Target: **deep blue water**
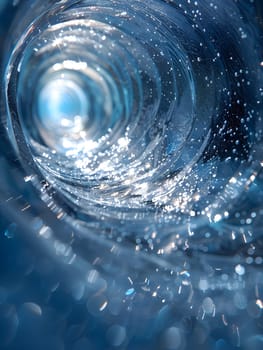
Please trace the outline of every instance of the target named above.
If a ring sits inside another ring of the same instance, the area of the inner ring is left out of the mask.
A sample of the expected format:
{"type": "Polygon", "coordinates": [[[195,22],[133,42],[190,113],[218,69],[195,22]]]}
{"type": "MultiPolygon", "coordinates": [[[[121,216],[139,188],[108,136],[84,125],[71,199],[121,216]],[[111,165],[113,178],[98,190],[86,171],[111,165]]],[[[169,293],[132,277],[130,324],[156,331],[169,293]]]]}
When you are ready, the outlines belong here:
{"type": "Polygon", "coordinates": [[[262,6],[260,1],[173,1],[94,1],[22,1],[0,6],[0,29],[2,85],[0,167],[0,349],[102,350],[106,349],[253,350],[263,349],[263,243],[262,236],[263,214],[263,114],[262,103],[263,89],[262,6]]]}

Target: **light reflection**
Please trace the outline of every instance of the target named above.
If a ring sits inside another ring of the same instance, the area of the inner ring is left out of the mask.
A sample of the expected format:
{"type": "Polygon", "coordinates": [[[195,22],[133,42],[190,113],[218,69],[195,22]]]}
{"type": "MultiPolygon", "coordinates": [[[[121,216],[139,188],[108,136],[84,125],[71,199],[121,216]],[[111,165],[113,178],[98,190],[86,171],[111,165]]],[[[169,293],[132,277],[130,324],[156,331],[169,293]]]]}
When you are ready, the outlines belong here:
{"type": "MultiPolygon", "coordinates": [[[[253,70],[258,57],[252,49],[255,39],[246,28],[239,29],[238,23],[243,21],[237,4],[227,5],[236,20],[228,23],[223,46],[217,36],[223,29],[225,10],[220,4],[206,7],[206,2],[171,4],[155,0],[143,7],[139,1],[129,4],[119,1],[93,5],[88,1],[81,1],[69,8],[57,6],[50,15],[56,14],[54,21],[49,23],[47,31],[34,32],[34,24],[24,35],[27,39],[26,55],[19,55],[23,38],[15,48],[6,77],[6,88],[10,91],[17,86],[18,100],[6,102],[9,114],[9,129],[13,127],[21,161],[25,166],[27,175],[22,177],[23,185],[15,178],[12,184],[29,187],[20,191],[26,196],[36,187],[43,201],[36,206],[42,221],[32,221],[29,228],[21,225],[31,237],[38,237],[40,249],[46,249],[51,259],[39,267],[39,271],[52,271],[50,264],[63,268],[58,273],[67,286],[56,282],[44,287],[51,299],[61,292],[70,294],[85,310],[87,315],[104,326],[103,345],[124,346],[130,341],[132,334],[144,333],[148,321],[152,330],[148,338],[158,333],[167,348],[173,346],[181,350],[188,344],[212,344],[211,335],[216,338],[216,346],[227,345],[230,340],[237,346],[244,344],[240,329],[246,329],[246,320],[261,318],[261,290],[253,290],[256,279],[261,284],[262,276],[249,272],[263,264],[260,254],[251,248],[261,236],[262,223],[261,196],[261,136],[254,131],[262,130],[257,85],[262,77],[253,70]],[[33,119],[29,117],[32,111],[27,99],[28,91],[34,91],[42,98],[33,119]],[[143,322],[126,328],[127,314],[136,317],[138,311],[143,322]],[[221,327],[228,327],[226,341],[215,336],[221,327]],[[63,98],[72,92],[72,98],[66,111],[63,98]],[[119,324],[112,326],[112,316],[117,317],[119,324]],[[40,70],[27,72],[32,65],[40,70]],[[11,110],[18,101],[17,113],[11,110]],[[72,21],[78,10],[82,15],[72,21]],[[239,69],[245,61],[247,70],[239,69]],[[42,125],[36,128],[39,115],[42,125]],[[234,48],[229,57],[230,45],[234,48]],[[83,20],[86,16],[95,20],[83,20]],[[41,127],[47,130],[41,134],[41,127]]],[[[22,202],[18,212],[23,215],[31,215],[32,206],[22,202]]],[[[68,302],[65,315],[75,306],[68,302]]],[[[25,202],[36,200],[33,193],[25,202]]]]}

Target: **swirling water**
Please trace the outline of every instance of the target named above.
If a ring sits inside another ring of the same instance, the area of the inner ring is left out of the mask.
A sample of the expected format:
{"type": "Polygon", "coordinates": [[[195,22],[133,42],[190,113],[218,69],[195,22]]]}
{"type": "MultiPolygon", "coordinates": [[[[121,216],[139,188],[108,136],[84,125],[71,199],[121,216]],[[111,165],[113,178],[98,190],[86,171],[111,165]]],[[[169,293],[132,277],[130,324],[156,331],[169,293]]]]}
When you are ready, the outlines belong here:
{"type": "MultiPolygon", "coordinates": [[[[255,13],[256,2],[208,1],[96,1],[24,2],[25,9],[30,4],[30,14],[12,27],[5,74],[4,111],[9,138],[24,170],[19,170],[26,182],[23,186],[16,171],[15,177],[26,201],[22,216],[16,218],[17,223],[26,231],[25,221],[30,223],[28,230],[38,249],[47,251],[55,264],[65,266],[59,274],[72,285],[71,294],[96,319],[103,319],[103,329],[107,329],[105,341],[110,347],[134,348],[134,337],[153,349],[152,340],[158,338],[158,347],[170,349],[190,349],[192,345],[217,349],[238,346],[248,347],[262,343],[252,320],[246,337],[242,338],[240,331],[246,324],[246,314],[253,320],[261,320],[262,300],[261,273],[252,269],[261,265],[262,191],[262,65],[262,37],[255,13]],[[135,323],[140,317],[148,322],[141,333],[135,323]],[[227,301],[224,294],[231,295],[227,301]]],[[[6,237],[13,237],[14,225],[6,231],[6,237]]],[[[23,1],[18,16],[23,12],[23,1]]]]}

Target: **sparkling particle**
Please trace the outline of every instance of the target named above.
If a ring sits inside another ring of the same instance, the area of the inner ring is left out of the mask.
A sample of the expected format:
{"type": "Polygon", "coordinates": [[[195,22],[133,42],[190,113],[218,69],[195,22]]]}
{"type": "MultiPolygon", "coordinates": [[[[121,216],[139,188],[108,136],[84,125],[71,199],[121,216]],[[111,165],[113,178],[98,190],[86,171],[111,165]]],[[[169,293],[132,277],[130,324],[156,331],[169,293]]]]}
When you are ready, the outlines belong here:
{"type": "Polygon", "coordinates": [[[238,275],[243,276],[245,273],[245,267],[239,264],[237,266],[236,264],[235,271],[238,275]]]}
{"type": "Polygon", "coordinates": [[[258,299],[257,299],[256,303],[259,308],[262,309],[263,309],[263,304],[262,300],[258,299]]]}
{"type": "Polygon", "coordinates": [[[135,291],[134,288],[131,288],[129,289],[125,292],[126,297],[127,296],[132,296],[130,295],[134,294],[135,291]]]}
{"type": "MultiPolygon", "coordinates": [[[[218,38],[218,31],[221,27],[221,6],[213,3],[208,8],[192,1],[173,6],[167,2],[151,2],[144,7],[141,2],[136,0],[134,5],[117,1],[114,7],[85,4],[81,17],[74,5],[65,9],[65,22],[57,24],[58,15],[48,25],[48,31],[38,31],[33,22],[24,37],[26,51],[22,59],[14,57],[15,67],[8,67],[5,87],[17,87],[17,108],[21,125],[18,147],[25,143],[32,154],[32,161],[49,184],[50,192],[42,185],[45,200],[61,221],[69,220],[72,225],[81,218],[81,224],[93,227],[103,221],[112,235],[102,235],[106,239],[113,239],[121,245],[124,241],[118,227],[118,219],[131,242],[143,236],[147,221],[160,227],[161,234],[157,237],[168,237],[169,243],[156,249],[157,255],[166,255],[177,248],[177,243],[173,242],[173,228],[178,229],[178,246],[191,247],[191,241],[206,220],[204,212],[216,231],[229,220],[234,209],[230,202],[243,191],[244,183],[249,187],[256,181],[257,172],[250,171],[245,176],[239,170],[250,152],[256,157],[257,152],[252,151],[257,143],[248,135],[253,134],[259,108],[257,101],[248,101],[248,96],[256,96],[255,89],[259,85],[251,75],[255,66],[262,58],[248,56],[249,48],[255,47],[253,40],[243,41],[248,50],[239,50],[239,37],[250,36],[250,32],[241,19],[236,22],[229,23],[229,30],[225,30],[226,40],[234,48],[229,58],[218,38]],[[254,81],[244,96],[241,88],[247,81],[254,81]],[[21,73],[17,84],[12,70],[19,69],[21,73]],[[68,212],[58,208],[63,201],[67,202],[68,212]],[[208,15],[215,24],[215,28],[204,20],[208,15]],[[205,45],[209,28],[211,45],[205,45]],[[135,222],[136,232],[131,228],[130,222],[135,222]],[[203,68],[208,64],[208,57],[211,61],[208,69],[203,68]],[[184,227],[189,228],[186,239],[184,227]],[[51,192],[56,194],[51,203],[51,192]],[[166,27],[161,26],[165,17],[166,27]],[[246,69],[239,62],[246,62],[246,69]],[[111,224],[113,218],[117,225],[111,224]],[[140,30],[145,27],[143,35],[140,30]],[[38,67],[32,71],[31,66],[38,67]]],[[[9,123],[16,139],[16,127],[12,117],[12,103],[7,102],[9,123]]],[[[225,237],[235,245],[237,234],[231,230],[225,237]]],[[[148,245],[148,250],[154,251],[159,243],[155,237],[148,245]]],[[[202,249],[206,252],[222,245],[216,243],[213,248],[207,243],[202,249]]],[[[147,249],[140,243],[133,248],[140,253],[147,249]]],[[[253,225],[252,216],[246,219],[246,225],[253,225]]],[[[20,46],[13,50],[18,56],[20,46]]],[[[213,234],[204,236],[208,242],[213,234]]]]}
{"type": "MultiPolygon", "coordinates": [[[[27,23],[27,14],[12,27],[17,27],[12,39],[2,77],[3,103],[3,122],[9,134],[9,141],[4,137],[1,161],[3,201],[2,205],[3,223],[17,221],[17,225],[3,226],[3,249],[15,246],[15,251],[8,251],[8,265],[15,270],[22,269],[27,291],[33,280],[40,280],[41,298],[31,293],[36,301],[25,303],[22,309],[45,327],[49,323],[61,332],[48,339],[51,348],[69,347],[59,337],[66,333],[72,349],[93,348],[92,340],[99,336],[99,348],[137,349],[133,342],[141,341],[155,348],[182,350],[193,348],[222,350],[234,347],[253,349],[250,331],[260,332],[260,322],[252,322],[262,316],[261,240],[263,211],[262,176],[262,152],[263,130],[262,105],[262,76],[261,29],[257,30],[255,11],[259,11],[259,1],[172,1],[51,1],[38,7],[36,0],[27,23]],[[31,239],[36,263],[32,263],[31,254],[23,251],[25,240],[27,250],[31,239]],[[19,245],[15,240],[19,226],[19,245]],[[9,152],[11,143],[15,152],[9,152]]],[[[17,294],[20,288],[12,288],[11,294],[5,291],[6,285],[14,283],[6,277],[2,302],[16,300],[23,303],[17,294]]],[[[15,307],[0,311],[0,319],[16,320],[15,307]]],[[[5,328],[1,337],[7,339],[5,328]]]]}
{"type": "Polygon", "coordinates": [[[216,223],[222,220],[222,218],[221,214],[216,214],[214,217],[214,222],[216,223]]]}

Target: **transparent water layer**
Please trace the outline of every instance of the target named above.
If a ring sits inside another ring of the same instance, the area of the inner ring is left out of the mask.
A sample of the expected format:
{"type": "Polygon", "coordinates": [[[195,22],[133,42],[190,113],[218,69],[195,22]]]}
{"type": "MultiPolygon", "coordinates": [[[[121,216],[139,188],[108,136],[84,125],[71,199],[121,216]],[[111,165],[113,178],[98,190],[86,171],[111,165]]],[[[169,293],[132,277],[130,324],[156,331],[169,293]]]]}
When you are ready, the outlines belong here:
{"type": "Polygon", "coordinates": [[[262,294],[263,155],[262,150],[262,36],[260,2],[208,1],[96,1],[77,1],[37,2],[21,1],[7,41],[2,67],[4,78],[2,114],[6,133],[2,140],[2,206],[3,246],[18,254],[17,265],[25,255],[25,267],[13,275],[23,275],[19,290],[9,297],[9,277],[3,284],[3,321],[11,335],[3,337],[3,343],[13,350],[20,341],[28,348],[41,345],[37,339],[28,340],[21,336],[33,319],[37,319],[41,340],[54,313],[60,326],[52,324],[46,345],[56,348],[97,349],[113,348],[132,349],[261,349],[263,342],[261,334],[263,299],[262,294]],[[19,22],[22,13],[29,8],[27,15],[19,22]]]}

